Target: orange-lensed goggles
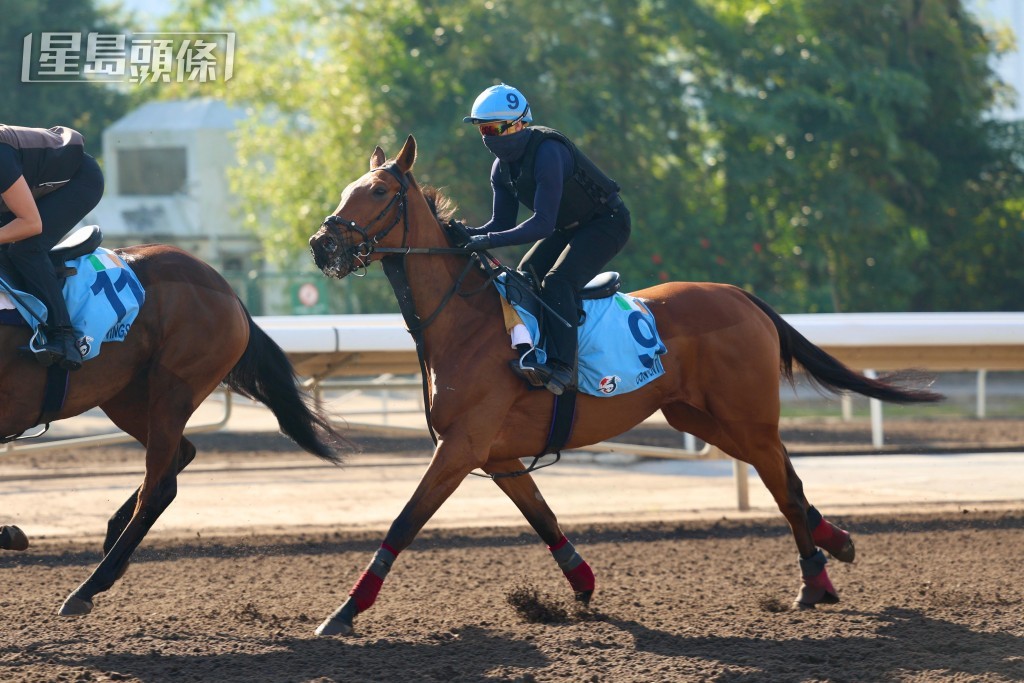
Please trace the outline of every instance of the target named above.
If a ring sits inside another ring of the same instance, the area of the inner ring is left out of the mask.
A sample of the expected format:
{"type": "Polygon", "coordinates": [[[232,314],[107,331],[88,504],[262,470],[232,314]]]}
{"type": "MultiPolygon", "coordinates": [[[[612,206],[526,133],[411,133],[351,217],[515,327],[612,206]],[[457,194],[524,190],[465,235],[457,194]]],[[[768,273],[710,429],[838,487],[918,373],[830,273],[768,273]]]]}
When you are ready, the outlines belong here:
{"type": "Polygon", "coordinates": [[[487,122],[478,124],[478,128],[482,136],[499,136],[504,134],[509,130],[514,127],[516,121],[498,121],[494,122],[487,122]]]}

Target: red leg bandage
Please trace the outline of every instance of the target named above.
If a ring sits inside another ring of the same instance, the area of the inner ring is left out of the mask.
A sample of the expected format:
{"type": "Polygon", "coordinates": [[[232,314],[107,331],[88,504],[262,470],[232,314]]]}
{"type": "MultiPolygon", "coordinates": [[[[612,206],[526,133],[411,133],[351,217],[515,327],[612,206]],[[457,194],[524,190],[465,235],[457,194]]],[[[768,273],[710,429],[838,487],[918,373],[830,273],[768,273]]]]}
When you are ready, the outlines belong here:
{"type": "Polygon", "coordinates": [[[829,594],[833,596],[839,596],[829,577],[827,570],[823,568],[817,575],[809,577],[805,575],[802,577],[804,584],[812,588],[818,588],[823,589],[829,594]]]}
{"type": "Polygon", "coordinates": [[[369,570],[365,570],[361,575],[349,594],[354,600],[359,612],[362,612],[369,608],[374,603],[383,583],[383,579],[369,570]]]}
{"type": "Polygon", "coordinates": [[[595,577],[592,570],[585,560],[574,569],[563,572],[575,592],[582,592],[593,591],[595,587],[595,577]]]}
{"type": "Polygon", "coordinates": [[[376,552],[368,567],[361,575],[349,594],[355,602],[359,612],[365,611],[375,602],[384,581],[398,553],[384,542],[376,552]]]}
{"type": "Polygon", "coordinates": [[[840,552],[850,537],[849,533],[843,530],[823,518],[812,532],[812,537],[816,545],[834,554],[840,552]]]}
{"type": "Polygon", "coordinates": [[[570,583],[574,591],[578,592],[585,591],[593,591],[595,586],[595,578],[592,570],[586,562],[576,551],[574,547],[564,535],[554,546],[547,546],[559,566],[570,583]]]}

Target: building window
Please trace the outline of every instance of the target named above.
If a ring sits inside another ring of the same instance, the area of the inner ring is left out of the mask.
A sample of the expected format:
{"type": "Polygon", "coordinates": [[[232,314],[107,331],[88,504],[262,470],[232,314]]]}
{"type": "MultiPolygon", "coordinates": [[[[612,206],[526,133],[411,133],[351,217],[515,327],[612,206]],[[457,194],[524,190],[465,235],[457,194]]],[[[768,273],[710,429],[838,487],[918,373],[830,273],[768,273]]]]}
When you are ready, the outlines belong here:
{"type": "Polygon", "coordinates": [[[117,150],[118,170],[118,191],[120,195],[135,195],[168,196],[184,193],[186,189],[187,173],[187,153],[185,147],[159,147],[157,148],[123,149],[117,150]]]}

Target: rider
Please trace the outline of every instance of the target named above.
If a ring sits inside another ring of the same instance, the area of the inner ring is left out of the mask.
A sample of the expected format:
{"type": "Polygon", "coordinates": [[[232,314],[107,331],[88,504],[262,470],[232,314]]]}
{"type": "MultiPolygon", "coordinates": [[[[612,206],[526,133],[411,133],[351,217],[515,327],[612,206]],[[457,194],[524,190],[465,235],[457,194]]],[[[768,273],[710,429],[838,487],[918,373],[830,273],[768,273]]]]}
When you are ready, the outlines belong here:
{"type": "Polygon", "coordinates": [[[486,89],[477,97],[465,122],[478,125],[484,145],[496,157],[489,175],[493,192],[492,218],[482,227],[466,229],[472,237],[465,248],[476,251],[537,241],[519,264],[519,270],[536,273],[540,280],[541,298],[545,306],[548,364],[523,359],[522,364],[537,374],[550,392],[558,395],[574,384],[579,320],[578,292],[624,247],[631,230],[630,214],[619,195],[619,187],[558,130],[529,124],[533,121],[529,103],[518,89],[503,83],[486,89]],[[534,211],[532,216],[517,225],[519,203],[534,211]]]}
{"type": "Polygon", "coordinates": [[[103,193],[104,183],[102,171],[95,160],[84,151],[84,139],[80,133],[68,127],[30,128],[0,124],[0,244],[23,280],[25,289],[45,304],[48,311],[45,352],[36,356],[46,366],[57,362],[63,369],[76,370],[81,367],[81,359],[60,283],[47,252],[97,205],[103,193]]]}

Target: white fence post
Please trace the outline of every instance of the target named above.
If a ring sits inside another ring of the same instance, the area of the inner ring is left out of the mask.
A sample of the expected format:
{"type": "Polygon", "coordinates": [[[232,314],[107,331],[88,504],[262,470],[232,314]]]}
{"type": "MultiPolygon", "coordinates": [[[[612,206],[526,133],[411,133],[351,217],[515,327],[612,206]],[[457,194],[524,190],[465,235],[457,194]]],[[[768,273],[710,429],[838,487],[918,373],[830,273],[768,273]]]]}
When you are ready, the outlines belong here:
{"type": "Polygon", "coordinates": [[[750,511],[749,492],[749,468],[748,464],[737,459],[734,459],[734,475],[737,493],[737,503],[739,511],[750,511]]]}
{"type": "Polygon", "coordinates": [[[848,422],[852,421],[853,415],[853,402],[852,397],[848,394],[842,394],[840,398],[842,422],[848,422]]]}
{"type": "Polygon", "coordinates": [[[977,386],[976,409],[976,414],[977,418],[982,419],[986,417],[986,391],[987,369],[979,369],[977,375],[977,386]]]}
{"type": "MultiPolygon", "coordinates": [[[[882,406],[882,402],[877,399],[870,398],[869,400],[871,429],[872,433],[872,444],[874,448],[878,449],[882,447],[884,442],[882,406]]],[[[877,379],[877,372],[872,369],[866,369],[863,374],[870,379],[877,379]]]]}

